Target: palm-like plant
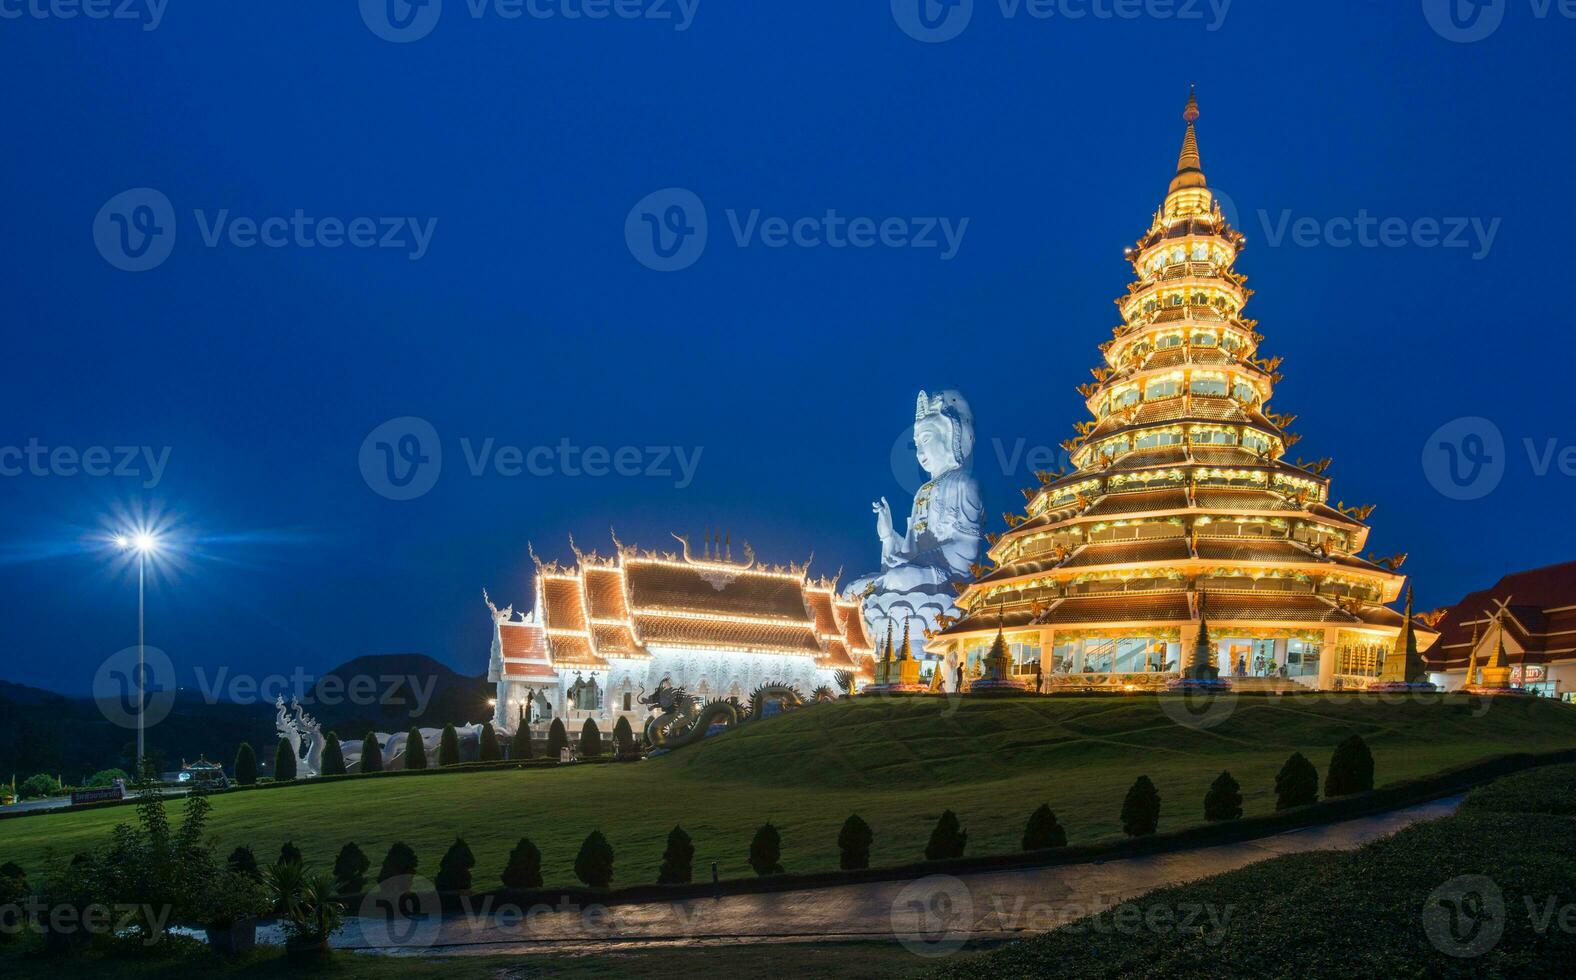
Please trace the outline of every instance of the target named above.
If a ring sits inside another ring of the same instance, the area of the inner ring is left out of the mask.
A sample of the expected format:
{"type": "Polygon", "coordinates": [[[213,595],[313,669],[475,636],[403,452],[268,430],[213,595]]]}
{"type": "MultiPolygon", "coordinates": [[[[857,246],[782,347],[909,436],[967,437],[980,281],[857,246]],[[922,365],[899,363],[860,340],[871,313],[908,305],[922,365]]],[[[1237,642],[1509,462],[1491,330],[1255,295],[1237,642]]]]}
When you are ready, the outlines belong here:
{"type": "Polygon", "coordinates": [[[343,921],[343,909],[336,895],[334,883],[329,876],[315,872],[307,872],[300,864],[282,863],[264,872],[264,879],[283,917],[283,926],[290,944],[298,946],[320,945],[341,928],[343,921]]]}

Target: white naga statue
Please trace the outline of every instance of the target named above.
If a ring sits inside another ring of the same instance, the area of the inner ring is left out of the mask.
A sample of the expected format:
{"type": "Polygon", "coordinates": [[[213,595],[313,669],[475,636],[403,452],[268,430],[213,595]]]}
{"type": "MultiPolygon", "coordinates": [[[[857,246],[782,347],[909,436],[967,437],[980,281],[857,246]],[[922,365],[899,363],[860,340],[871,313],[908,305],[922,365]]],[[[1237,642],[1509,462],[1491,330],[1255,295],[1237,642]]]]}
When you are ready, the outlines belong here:
{"type": "MultiPolygon", "coordinates": [[[[931,478],[916,491],[904,533],[898,534],[887,499],[883,497],[872,505],[882,546],[882,570],[853,580],[844,592],[851,598],[863,597],[865,616],[873,640],[883,642],[890,623],[895,636],[902,636],[905,625],[911,627],[916,654],[924,629],[936,629],[938,615],[958,616],[953,583],[969,581],[983,546],[983,506],[979,486],[970,472],[975,438],[972,413],[964,397],[953,389],[931,395],[920,391],[915,411],[914,442],[918,463],[931,478]]],[[[953,671],[946,671],[949,690],[953,671]]]]}

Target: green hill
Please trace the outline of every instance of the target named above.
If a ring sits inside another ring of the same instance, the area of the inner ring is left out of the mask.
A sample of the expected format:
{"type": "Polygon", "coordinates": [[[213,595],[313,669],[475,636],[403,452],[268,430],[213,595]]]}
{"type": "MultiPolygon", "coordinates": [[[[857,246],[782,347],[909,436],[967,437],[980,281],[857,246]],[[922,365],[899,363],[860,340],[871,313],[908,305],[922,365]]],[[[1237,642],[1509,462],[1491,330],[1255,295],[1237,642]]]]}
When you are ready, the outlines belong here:
{"type": "MultiPolygon", "coordinates": [[[[792,712],[643,763],[341,782],[215,797],[212,828],[222,850],[247,843],[265,858],[291,838],[314,864],[327,865],[343,842],[353,839],[377,861],[396,838],[414,846],[428,874],[456,834],[466,837],[478,858],[477,887],[494,885],[508,849],[523,835],[541,846],[548,883],[573,884],[571,865],[580,842],[591,829],[602,829],[617,851],[614,885],[653,882],[666,834],[678,822],[695,838],[697,878],[716,860],[724,877],[749,875],[745,860],[753,829],[769,818],[783,831],[783,864],[790,872],[836,868],[836,830],[855,811],[876,831],[872,863],[890,865],[917,860],[941,811],[956,810],[969,834],[969,854],[1016,851],[1027,814],[1041,802],[1051,803],[1074,843],[1117,835],[1121,797],[1137,775],[1149,774],[1162,794],[1162,832],[1201,822],[1204,790],[1218,772],[1228,768],[1242,784],[1247,814],[1271,811],[1273,777],[1291,751],[1302,750],[1322,771],[1336,742],[1353,732],[1361,733],[1374,750],[1378,784],[1429,774],[1467,761],[1503,753],[1576,747],[1576,709],[1542,699],[1480,701],[1455,695],[1435,703],[1389,703],[1353,696],[1308,695],[1282,698],[1242,697],[1226,719],[1205,730],[1176,723],[1154,697],[1078,698],[852,700],[792,712]]],[[[123,809],[0,820],[0,858],[35,868],[102,840],[112,825],[133,815],[123,809]]]]}

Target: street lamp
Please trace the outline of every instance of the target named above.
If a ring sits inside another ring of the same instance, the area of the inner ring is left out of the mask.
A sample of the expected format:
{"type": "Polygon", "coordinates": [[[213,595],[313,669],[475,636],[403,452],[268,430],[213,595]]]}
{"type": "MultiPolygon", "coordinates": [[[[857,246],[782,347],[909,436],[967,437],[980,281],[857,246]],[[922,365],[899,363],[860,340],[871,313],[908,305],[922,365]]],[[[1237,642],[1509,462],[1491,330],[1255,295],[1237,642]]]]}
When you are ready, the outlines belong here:
{"type": "Polygon", "coordinates": [[[138,566],[138,651],[137,692],[138,696],[136,758],[139,779],[145,756],[145,709],[146,705],[145,688],[145,619],[144,615],[145,569],[148,556],[157,550],[159,543],[157,535],[147,530],[140,530],[130,534],[116,535],[115,543],[120,549],[136,551],[138,566]]]}

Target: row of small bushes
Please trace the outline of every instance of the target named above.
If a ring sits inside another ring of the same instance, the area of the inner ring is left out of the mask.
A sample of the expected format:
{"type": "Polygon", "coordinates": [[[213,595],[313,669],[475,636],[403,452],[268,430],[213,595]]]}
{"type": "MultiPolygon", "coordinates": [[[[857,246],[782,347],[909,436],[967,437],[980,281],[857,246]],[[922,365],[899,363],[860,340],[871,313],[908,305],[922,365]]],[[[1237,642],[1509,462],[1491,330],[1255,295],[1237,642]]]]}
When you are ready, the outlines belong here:
{"type": "Polygon", "coordinates": [[[37,773],[16,784],[16,797],[21,800],[36,799],[60,796],[82,789],[109,788],[117,777],[130,783],[130,778],[125,771],[117,768],[109,768],[95,773],[86,779],[79,785],[66,784],[60,776],[46,773],[37,773]]]}
{"type": "MultiPolygon", "coordinates": [[[[236,782],[243,786],[256,785],[259,780],[257,754],[249,743],[243,742],[238,748],[233,768],[236,782]]],[[[349,776],[339,737],[332,731],[325,736],[321,776],[349,776]]],[[[297,757],[289,741],[281,736],[276,745],[273,778],[275,782],[289,782],[297,779],[297,757]]],[[[604,738],[594,719],[587,718],[582,727],[577,746],[577,756],[582,759],[596,759],[604,754],[604,738]]],[[[413,726],[407,734],[404,767],[405,771],[421,771],[430,768],[426,748],[418,727],[413,726]]],[[[457,728],[451,723],[445,726],[440,737],[437,765],[443,768],[462,766],[457,728]]],[[[383,748],[374,731],[365,733],[359,772],[365,774],[384,771],[383,748]],[[367,753],[366,745],[378,746],[378,752],[367,753]]],[[[478,763],[505,761],[503,749],[492,723],[483,724],[478,740],[478,763]]],[[[627,718],[621,716],[614,727],[613,742],[618,758],[630,758],[637,754],[637,746],[627,718]]],[[[521,723],[510,742],[508,761],[521,761],[534,759],[533,743],[529,727],[521,723]]],[[[568,733],[561,719],[554,719],[548,733],[546,759],[556,761],[570,744],[568,733]]]]}

